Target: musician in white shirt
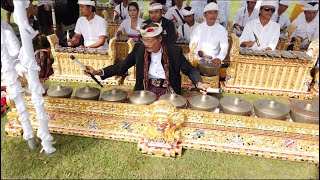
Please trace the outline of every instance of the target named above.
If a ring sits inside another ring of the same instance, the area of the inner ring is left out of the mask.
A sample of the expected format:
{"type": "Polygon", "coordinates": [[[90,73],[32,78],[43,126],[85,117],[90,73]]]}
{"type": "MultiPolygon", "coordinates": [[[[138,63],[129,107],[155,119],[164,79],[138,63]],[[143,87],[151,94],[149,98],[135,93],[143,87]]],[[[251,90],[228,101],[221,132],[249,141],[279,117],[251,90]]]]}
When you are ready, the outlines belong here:
{"type": "Polygon", "coordinates": [[[307,48],[312,41],[316,39],[319,39],[319,19],[317,15],[318,14],[319,4],[309,3],[304,6],[304,13],[301,13],[298,17],[298,18],[293,21],[293,25],[299,26],[295,32],[294,37],[296,38],[300,38],[302,43],[301,44],[301,48],[303,49],[307,49],[307,48]]]}
{"type": "Polygon", "coordinates": [[[246,24],[250,21],[258,18],[259,16],[259,11],[256,9],[255,8],[257,0],[248,0],[246,1],[247,5],[241,8],[237,11],[233,21],[234,34],[238,35],[239,36],[241,35],[244,28],[246,24]]]}
{"type": "Polygon", "coordinates": [[[205,6],[204,10],[204,14],[206,21],[198,25],[193,31],[191,35],[191,38],[189,46],[190,47],[195,43],[198,45],[194,52],[198,60],[203,59],[211,60],[213,64],[220,64],[225,58],[228,52],[228,32],[223,26],[216,22],[218,19],[218,6],[215,2],[211,2],[205,6]]]}
{"type": "Polygon", "coordinates": [[[178,40],[184,40],[188,42],[190,42],[190,37],[192,33],[192,32],[199,23],[195,22],[194,16],[195,12],[195,9],[189,6],[186,6],[182,11],[183,16],[184,18],[185,24],[181,25],[178,29],[178,40]]]}
{"type": "Polygon", "coordinates": [[[165,19],[166,17],[169,21],[170,20],[174,23],[176,28],[177,28],[182,25],[184,24],[184,20],[183,18],[182,11],[184,7],[183,4],[183,0],[175,0],[175,4],[177,4],[174,6],[169,8],[168,10],[165,14],[165,19]]]}
{"type": "Polygon", "coordinates": [[[281,33],[280,34],[280,38],[285,39],[286,39],[288,35],[287,34],[285,31],[288,25],[290,25],[290,20],[289,16],[284,12],[287,10],[291,3],[291,1],[288,1],[280,0],[278,9],[277,10],[273,15],[272,18],[272,20],[276,22],[280,25],[280,29],[281,33]]]}
{"type": "Polygon", "coordinates": [[[114,11],[114,15],[113,20],[116,21],[120,19],[121,21],[126,19],[129,18],[130,18],[128,11],[129,0],[123,0],[123,2],[115,7],[114,11]]]}
{"type": "Polygon", "coordinates": [[[137,30],[136,31],[136,27],[140,26],[143,22],[144,20],[138,17],[139,13],[139,7],[137,3],[135,2],[131,2],[128,7],[129,11],[129,14],[130,18],[124,20],[120,25],[116,33],[117,38],[118,37],[123,33],[121,32],[125,32],[128,38],[138,38],[139,36],[139,34],[137,30]]]}
{"type": "Polygon", "coordinates": [[[106,49],[108,48],[108,44],[106,40],[105,41],[107,29],[107,23],[105,19],[95,14],[95,2],[93,1],[83,0],[79,0],[78,3],[79,4],[81,13],[83,16],[78,18],[75,29],[75,33],[72,39],[68,40],[68,45],[70,46],[74,46],[80,41],[81,35],[83,36],[84,40],[84,46],[90,48],[99,48],[106,49]]]}
{"type": "Polygon", "coordinates": [[[271,18],[274,12],[275,12],[278,5],[278,2],[274,1],[263,1],[261,4],[260,10],[260,14],[259,18],[258,18],[247,23],[247,24],[244,29],[242,34],[239,39],[240,47],[245,47],[257,50],[275,50],[276,47],[279,40],[280,32],[280,25],[277,23],[271,20],[271,18]]]}

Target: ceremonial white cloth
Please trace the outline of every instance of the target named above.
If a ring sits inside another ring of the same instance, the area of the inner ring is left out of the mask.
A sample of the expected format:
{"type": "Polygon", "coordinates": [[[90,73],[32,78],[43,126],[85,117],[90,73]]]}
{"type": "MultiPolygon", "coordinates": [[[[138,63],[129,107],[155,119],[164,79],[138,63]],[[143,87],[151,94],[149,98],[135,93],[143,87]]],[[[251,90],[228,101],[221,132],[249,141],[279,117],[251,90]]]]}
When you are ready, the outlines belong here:
{"type": "Polygon", "coordinates": [[[251,48],[251,49],[260,50],[270,47],[274,51],[276,47],[279,40],[280,32],[280,25],[274,21],[270,20],[269,23],[264,26],[262,26],[262,25],[259,18],[255,19],[255,20],[248,22],[244,29],[242,34],[239,39],[240,44],[245,41],[255,41],[255,37],[254,34],[256,35],[260,43],[259,47],[256,42],[251,48]]]}
{"type": "Polygon", "coordinates": [[[194,52],[197,59],[201,59],[198,55],[198,51],[201,50],[205,52],[205,53],[213,58],[218,58],[223,61],[225,58],[228,52],[228,33],[226,29],[221,25],[217,23],[212,26],[208,26],[206,22],[204,22],[196,26],[191,35],[191,41],[190,39],[189,47],[191,47],[193,43],[197,43],[198,45],[194,52]]]}
{"type": "Polygon", "coordinates": [[[177,31],[178,31],[178,36],[179,34],[178,39],[181,40],[187,40],[185,41],[190,42],[190,38],[193,31],[198,24],[199,26],[199,23],[195,22],[193,26],[190,27],[186,22],[185,24],[180,26],[177,31]],[[182,26],[184,26],[184,35],[183,37],[182,26]]]}
{"type": "MultiPolygon", "coordinates": [[[[131,18],[127,18],[129,19],[125,19],[120,25],[117,31],[123,31],[127,34],[125,35],[132,36],[138,36],[139,34],[136,30],[131,28],[131,18]]],[[[140,26],[143,22],[144,20],[140,18],[138,18],[137,22],[137,26],[140,26]]]]}
{"type": "MultiPolygon", "coordinates": [[[[234,17],[233,24],[233,25],[237,23],[238,24],[243,27],[245,27],[245,26],[248,22],[258,18],[259,16],[259,11],[256,9],[253,10],[250,16],[249,15],[248,11],[247,6],[240,8],[236,13],[234,17]]],[[[241,35],[242,32],[239,32],[235,27],[233,32],[238,35],[241,35]]]]}
{"type": "MultiPolygon", "coordinates": [[[[85,46],[89,46],[99,41],[99,36],[105,36],[107,32],[107,21],[103,18],[95,14],[93,19],[89,21],[85,18],[87,17],[79,17],[79,19],[77,21],[75,29],[75,33],[80,34],[82,34],[84,39],[84,44],[85,46]]],[[[101,49],[106,49],[108,48],[108,44],[106,40],[104,45],[99,48],[101,49]]]]}
{"type": "Polygon", "coordinates": [[[293,25],[298,26],[297,30],[295,32],[294,37],[301,37],[305,40],[301,43],[301,48],[306,49],[310,42],[316,39],[319,39],[319,18],[317,15],[309,24],[306,20],[305,15],[306,14],[302,13],[293,21],[293,25]]]}
{"type": "Polygon", "coordinates": [[[113,19],[115,19],[115,17],[117,14],[118,13],[123,19],[127,19],[130,18],[128,11],[128,7],[124,7],[122,2],[121,5],[121,15],[120,12],[120,4],[115,7],[114,11],[117,11],[113,13],[115,14],[114,15],[113,19]]]}
{"type": "MultiPolygon", "coordinates": [[[[23,76],[27,77],[27,68],[22,65],[20,60],[18,58],[21,46],[19,41],[15,33],[12,28],[9,24],[2,20],[1,21],[1,30],[4,31],[5,35],[5,41],[4,41],[7,46],[9,50],[8,52],[14,61],[13,63],[16,70],[19,76],[23,76]]],[[[3,71],[1,69],[1,75],[3,71]]],[[[2,69],[2,66],[1,67],[2,69]]]]}
{"type": "Polygon", "coordinates": [[[181,16],[183,19],[183,12],[182,14],[184,7],[183,5],[180,10],[176,7],[178,6],[173,6],[172,8],[171,6],[165,14],[165,18],[167,18],[167,19],[172,21],[175,25],[176,29],[177,28],[183,24],[183,20],[180,17],[181,16]],[[177,9],[180,14],[181,15],[179,16],[177,12],[176,11],[177,9]]]}

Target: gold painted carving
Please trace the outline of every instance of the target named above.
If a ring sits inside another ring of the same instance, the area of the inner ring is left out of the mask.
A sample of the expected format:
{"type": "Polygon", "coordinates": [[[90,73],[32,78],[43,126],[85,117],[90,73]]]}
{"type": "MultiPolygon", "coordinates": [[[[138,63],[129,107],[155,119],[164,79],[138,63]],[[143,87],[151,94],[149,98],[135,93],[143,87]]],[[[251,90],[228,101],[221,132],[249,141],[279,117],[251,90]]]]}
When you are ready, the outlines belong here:
{"type": "Polygon", "coordinates": [[[178,111],[178,109],[170,103],[163,101],[160,100],[153,103],[150,108],[151,110],[151,114],[152,114],[149,120],[148,119],[148,124],[144,133],[145,138],[149,140],[150,141],[157,141],[167,143],[173,143],[179,141],[181,135],[180,133],[180,129],[182,124],[185,120],[185,116],[182,112],[178,111]]]}

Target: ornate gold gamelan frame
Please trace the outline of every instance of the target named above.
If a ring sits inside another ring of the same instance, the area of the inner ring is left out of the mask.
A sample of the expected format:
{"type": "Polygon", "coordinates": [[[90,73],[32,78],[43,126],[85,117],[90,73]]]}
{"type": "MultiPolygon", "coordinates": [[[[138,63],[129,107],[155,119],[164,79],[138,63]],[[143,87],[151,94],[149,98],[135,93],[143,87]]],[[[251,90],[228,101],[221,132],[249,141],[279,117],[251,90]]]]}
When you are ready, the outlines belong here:
{"type": "MultiPolygon", "coordinates": [[[[48,41],[49,41],[51,46],[51,50],[54,60],[53,66],[54,70],[54,74],[50,78],[51,80],[61,82],[86,82],[95,83],[91,78],[84,74],[83,70],[76,65],[70,58],[71,54],[72,55],[77,58],[82,64],[91,66],[95,69],[100,69],[115,63],[115,57],[117,52],[115,46],[116,37],[109,40],[109,47],[106,55],[98,54],[71,53],[65,52],[55,52],[55,48],[59,43],[58,37],[54,34],[47,36],[48,41]]],[[[114,85],[119,85],[121,81],[121,77],[114,77],[108,78],[100,82],[103,84],[114,85]]]]}
{"type": "MultiPolygon", "coordinates": [[[[46,104],[46,109],[51,119],[49,124],[50,132],[54,133],[134,142],[138,142],[138,150],[145,154],[163,157],[175,157],[180,156],[182,152],[182,148],[191,149],[230,153],[242,155],[315,163],[319,164],[319,126],[317,125],[242,116],[224,114],[186,109],[178,109],[168,102],[162,101],[157,101],[150,105],[135,105],[124,103],[114,103],[99,101],[45,97],[46,104]]],[[[7,134],[13,136],[21,136],[22,132],[22,128],[18,121],[18,117],[17,112],[11,110],[8,114],[9,122],[5,129],[7,134]]],[[[31,115],[32,126],[36,129],[38,128],[37,118],[30,97],[26,97],[26,103],[31,115]]]]}
{"type": "Polygon", "coordinates": [[[233,42],[230,53],[230,65],[227,70],[227,74],[226,81],[221,83],[221,87],[227,92],[242,93],[251,93],[272,95],[299,98],[312,98],[312,95],[319,95],[310,93],[312,79],[311,74],[311,70],[314,66],[316,62],[319,49],[319,40],[316,40],[311,43],[308,49],[312,51],[312,60],[306,60],[269,57],[241,55],[239,52],[239,40],[236,35],[232,35],[232,42],[233,42]]]}

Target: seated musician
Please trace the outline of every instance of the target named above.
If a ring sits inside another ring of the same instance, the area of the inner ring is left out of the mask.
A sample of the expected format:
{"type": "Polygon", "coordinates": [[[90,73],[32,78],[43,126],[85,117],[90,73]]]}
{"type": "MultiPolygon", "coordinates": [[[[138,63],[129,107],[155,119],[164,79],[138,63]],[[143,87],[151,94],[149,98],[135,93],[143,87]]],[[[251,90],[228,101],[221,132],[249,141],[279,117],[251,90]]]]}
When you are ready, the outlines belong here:
{"type": "Polygon", "coordinates": [[[139,13],[139,7],[137,3],[135,2],[131,2],[128,7],[129,11],[129,14],[130,18],[124,20],[121,24],[116,33],[117,38],[118,37],[123,33],[121,32],[125,32],[128,38],[139,38],[139,34],[136,28],[140,26],[144,20],[138,17],[139,13]]]}
{"type": "Polygon", "coordinates": [[[120,20],[122,21],[126,19],[130,18],[128,11],[129,1],[130,0],[123,0],[122,3],[121,3],[116,6],[115,5],[114,14],[113,20],[116,21],[120,20]]]}
{"type": "Polygon", "coordinates": [[[233,31],[237,36],[241,36],[243,30],[246,24],[250,21],[258,18],[259,17],[259,13],[257,9],[255,8],[257,1],[258,0],[247,0],[246,2],[246,6],[243,7],[239,9],[236,13],[234,17],[233,24],[233,31]]]}
{"type": "Polygon", "coordinates": [[[298,18],[293,21],[293,25],[297,26],[298,27],[296,31],[295,30],[294,38],[300,38],[301,42],[301,49],[307,49],[307,48],[312,41],[316,39],[319,39],[319,18],[317,14],[318,14],[319,4],[314,2],[310,2],[312,3],[305,4],[304,7],[304,13],[301,13],[298,17],[298,18]]]}
{"type": "Polygon", "coordinates": [[[108,44],[106,40],[107,24],[106,20],[95,13],[95,2],[92,0],[91,1],[85,0],[79,0],[78,3],[79,4],[81,13],[83,16],[78,19],[76,24],[74,36],[70,39],[68,41],[68,45],[70,46],[74,46],[80,41],[81,35],[83,36],[84,40],[84,46],[90,48],[97,48],[106,49],[108,48],[108,44]]]}
{"type": "Polygon", "coordinates": [[[163,29],[161,25],[157,23],[151,23],[139,28],[142,38],[142,43],[136,43],[131,53],[127,56],[125,60],[118,63],[99,70],[94,70],[92,67],[88,66],[85,72],[89,72],[95,75],[99,75],[102,80],[116,75],[123,74],[128,71],[128,69],[136,65],[136,81],[134,90],[146,90],[154,92],[159,97],[164,94],[169,93],[173,93],[181,94],[181,78],[180,71],[189,77],[195,86],[205,91],[210,85],[201,82],[201,77],[199,71],[188,62],[183,54],[182,49],[172,44],[167,44],[163,43],[163,29]]]}
{"type": "Polygon", "coordinates": [[[244,29],[242,34],[239,39],[240,47],[244,47],[249,48],[256,50],[275,50],[276,47],[279,40],[280,32],[280,25],[277,23],[271,20],[271,18],[276,9],[278,2],[274,1],[263,1],[260,8],[259,12],[260,12],[259,18],[258,18],[247,23],[247,24],[244,29]]]}
{"type": "Polygon", "coordinates": [[[183,4],[183,0],[174,0],[175,2],[175,6],[169,8],[165,15],[165,19],[166,17],[167,19],[172,21],[175,25],[176,29],[177,28],[185,23],[183,18],[182,11],[184,7],[183,4]]]}
{"type": "Polygon", "coordinates": [[[217,4],[212,2],[206,5],[204,9],[204,14],[206,21],[198,25],[192,32],[189,47],[191,47],[193,43],[197,43],[197,47],[195,50],[195,54],[198,60],[205,59],[213,62],[213,64],[221,64],[225,58],[228,52],[228,32],[223,26],[216,22],[218,17],[218,8],[217,4]]]}
{"type": "Polygon", "coordinates": [[[285,39],[287,39],[288,34],[285,31],[288,25],[290,25],[290,20],[289,16],[284,12],[287,10],[291,3],[291,1],[287,1],[281,0],[279,2],[279,6],[276,12],[273,14],[272,19],[273,21],[277,22],[280,26],[280,38],[285,39]]]}
{"type": "Polygon", "coordinates": [[[188,42],[189,44],[190,40],[190,37],[192,33],[192,32],[199,23],[195,22],[194,16],[195,12],[195,9],[189,6],[186,6],[182,11],[182,12],[184,19],[185,23],[178,28],[178,39],[180,40],[184,40],[188,42]]]}
{"type": "Polygon", "coordinates": [[[162,7],[163,9],[163,5],[159,3],[153,2],[152,1],[148,7],[149,15],[150,19],[147,20],[142,23],[148,24],[151,23],[158,23],[162,26],[164,31],[163,34],[163,42],[166,43],[171,43],[171,44],[175,43],[175,42],[177,38],[176,33],[176,29],[174,23],[171,21],[162,16],[163,12],[162,7]]]}

